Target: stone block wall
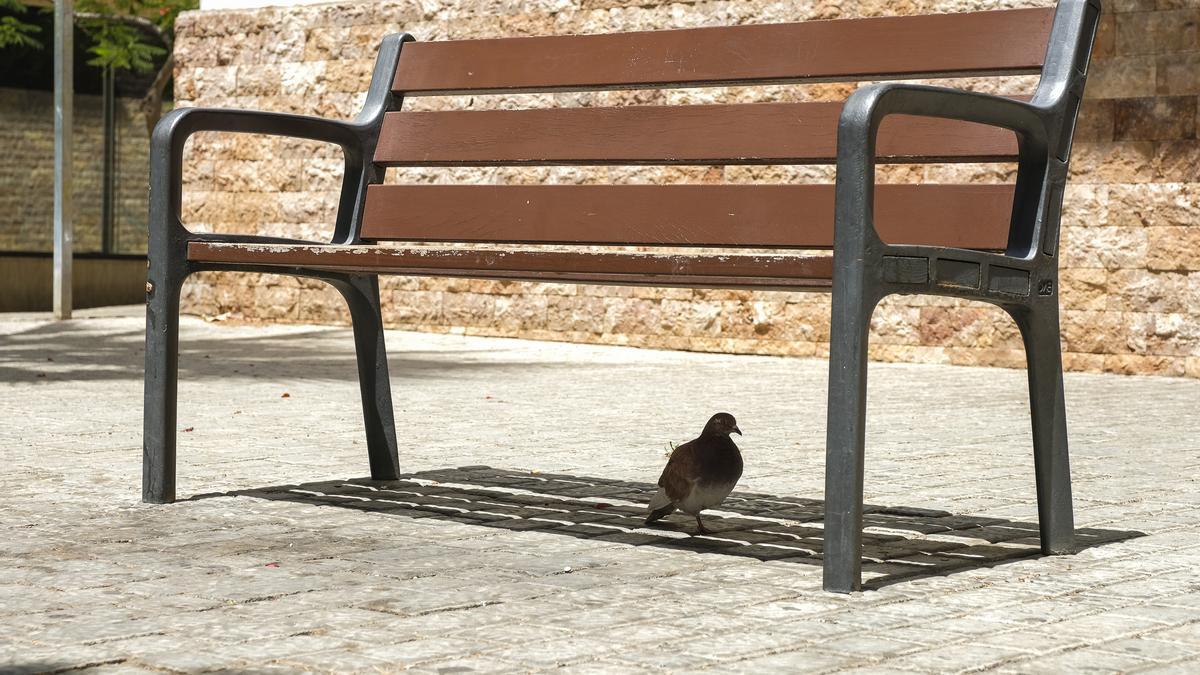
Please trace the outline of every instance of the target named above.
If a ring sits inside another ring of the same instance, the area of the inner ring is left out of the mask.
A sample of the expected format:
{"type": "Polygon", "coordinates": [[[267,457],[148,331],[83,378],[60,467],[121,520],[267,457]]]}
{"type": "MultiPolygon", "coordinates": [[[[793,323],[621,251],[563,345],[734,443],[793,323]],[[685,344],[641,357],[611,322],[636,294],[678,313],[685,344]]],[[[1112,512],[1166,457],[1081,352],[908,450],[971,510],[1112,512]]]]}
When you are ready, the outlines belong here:
{"type": "MultiPolygon", "coordinates": [[[[1067,367],[1074,370],[1200,376],[1200,145],[1195,138],[1200,87],[1199,6],[1190,0],[1108,0],[1074,152],[1072,176],[1064,207],[1061,302],[1067,367]]],[[[402,30],[430,39],[601,32],[1046,5],[1045,0],[986,3],[975,0],[822,0],[812,3],[766,0],[672,2],[668,0],[410,0],[187,14],[179,20],[177,96],[181,105],[233,106],[351,118],[361,105],[380,35],[402,30]]],[[[392,327],[678,349],[807,356],[827,353],[829,305],[825,294],[649,289],[395,277],[384,281],[385,318],[392,327]]],[[[289,140],[212,135],[196,138],[189,153],[185,217],[195,228],[321,238],[331,230],[340,173],[339,154],[327,147],[289,140]]],[[[1024,359],[1016,329],[1002,312],[989,306],[922,297],[896,297],[883,302],[875,317],[871,354],[881,360],[1018,366],[1024,359]]],[[[345,322],[339,296],[319,285],[278,276],[204,274],[188,283],[185,310],[206,315],[229,313],[249,319],[345,322]]],[[[713,167],[650,169],[568,167],[527,170],[432,170],[393,172],[392,181],[461,182],[770,182],[833,179],[829,167],[713,167]]],[[[841,100],[854,86],[836,85],[414,99],[406,104],[416,109],[738,101],[841,100]]],[[[889,166],[880,180],[1011,181],[1012,166],[889,166]]],[[[1023,76],[1005,81],[957,80],[958,85],[1009,95],[1031,91],[1037,79],[1023,76]]]]}
{"type": "MultiPolygon", "coordinates": [[[[53,238],[54,142],[54,105],[52,92],[0,88],[0,147],[3,153],[0,171],[0,251],[51,251],[53,238]]],[[[115,211],[115,246],[118,253],[145,253],[146,239],[149,139],[142,116],[134,102],[118,99],[116,110],[118,168],[115,211]]],[[[75,98],[73,147],[74,223],[76,252],[95,252],[101,249],[103,146],[103,110],[101,97],[76,94],[75,98]]]]}

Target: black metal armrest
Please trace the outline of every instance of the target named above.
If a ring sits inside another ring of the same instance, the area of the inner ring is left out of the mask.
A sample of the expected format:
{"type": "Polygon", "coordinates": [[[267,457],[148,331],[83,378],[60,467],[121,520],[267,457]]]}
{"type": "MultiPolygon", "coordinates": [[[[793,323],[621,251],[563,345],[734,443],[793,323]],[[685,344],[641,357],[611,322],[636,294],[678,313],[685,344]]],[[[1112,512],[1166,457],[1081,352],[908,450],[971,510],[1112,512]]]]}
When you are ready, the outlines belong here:
{"type": "MultiPolygon", "coordinates": [[[[233,109],[185,108],[172,111],[163,117],[156,126],[151,138],[151,207],[165,217],[152,219],[151,225],[179,230],[181,236],[253,242],[282,241],[278,239],[252,236],[216,237],[209,235],[191,235],[181,222],[183,152],[187,139],[196,132],[211,131],[273,135],[334,143],[342,149],[345,161],[342,191],[344,199],[349,191],[357,191],[360,181],[356,180],[364,165],[364,136],[371,128],[367,125],[293,114],[233,109]]],[[[337,231],[345,230],[342,221],[348,222],[350,214],[343,214],[339,207],[337,231]]]]}
{"type": "Polygon", "coordinates": [[[181,153],[185,142],[190,135],[200,131],[219,131],[286,136],[335,143],[345,148],[356,146],[359,140],[356,124],[310,116],[273,112],[233,109],[199,108],[183,108],[174,110],[163,117],[155,127],[152,137],[152,147],[160,153],[165,148],[172,153],[181,153]]]}
{"type": "MultiPolygon", "coordinates": [[[[1030,102],[949,88],[898,83],[878,84],[859,89],[846,102],[839,122],[835,227],[835,260],[838,248],[844,252],[843,276],[852,273],[866,261],[877,262],[884,249],[895,254],[900,247],[884,246],[873,225],[873,204],[876,133],[883,118],[894,113],[960,120],[1010,129],[1018,138],[1018,169],[1005,263],[1051,267],[1057,253],[1059,223],[1076,117],[1082,100],[1089,60],[1101,10],[1099,0],[1060,0],[1048,40],[1047,50],[1037,91],[1030,102]]],[[[928,256],[957,249],[925,247],[928,256]]]]}
{"type": "Polygon", "coordinates": [[[1014,206],[1013,223],[1036,217],[1037,195],[1041,189],[1046,169],[1048,138],[1047,118],[1053,115],[1055,109],[1015,99],[943,87],[895,83],[869,85],[853,93],[845,103],[839,122],[838,136],[836,237],[838,247],[845,246],[858,250],[884,247],[874,228],[873,213],[876,139],[880,123],[887,115],[902,114],[960,120],[1009,129],[1016,133],[1019,148],[1017,190],[1014,206]]]}
{"type": "Polygon", "coordinates": [[[412,39],[408,34],[394,34],[383,38],[363,109],[354,121],[348,122],[294,114],[230,109],[188,108],[171,111],[158,122],[151,137],[150,178],[149,255],[151,263],[151,276],[165,282],[186,277],[190,269],[186,262],[186,245],[189,240],[232,241],[255,243],[328,243],[249,235],[213,234],[192,234],[181,223],[183,149],[188,138],[198,131],[217,131],[285,136],[338,144],[346,160],[331,244],[348,244],[357,242],[356,223],[362,208],[366,185],[383,178],[371,162],[383,116],[395,104],[391,89],[402,45],[412,39]]]}

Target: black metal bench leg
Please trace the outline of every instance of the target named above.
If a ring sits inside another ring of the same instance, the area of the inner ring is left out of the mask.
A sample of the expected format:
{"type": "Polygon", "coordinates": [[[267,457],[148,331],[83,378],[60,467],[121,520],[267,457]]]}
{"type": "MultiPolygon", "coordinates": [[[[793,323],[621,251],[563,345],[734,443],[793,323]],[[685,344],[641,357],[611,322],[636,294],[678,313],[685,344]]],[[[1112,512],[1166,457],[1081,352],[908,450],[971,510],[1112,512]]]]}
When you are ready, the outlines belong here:
{"type": "Polygon", "coordinates": [[[331,281],[346,299],[352,318],[371,475],[373,480],[396,480],[399,476],[398,453],[383,324],[381,313],[378,278],[373,276],[354,276],[342,281],[331,281]]]}
{"type": "Polygon", "coordinates": [[[175,500],[176,486],[176,439],[179,315],[180,290],[184,279],[155,280],[152,274],[148,288],[145,354],[143,462],[142,500],[148,503],[170,503],[175,500]]]}
{"type": "Polygon", "coordinates": [[[832,313],[828,410],[823,560],[823,588],[827,591],[847,593],[859,590],[861,586],[861,567],[863,492],[866,410],[867,354],[868,332],[874,301],[866,299],[859,284],[850,284],[856,288],[835,289],[832,313]]]}
{"type": "Polygon", "coordinates": [[[1057,305],[1046,304],[1034,310],[1017,310],[1012,312],[1022,333],[1027,359],[1041,545],[1044,554],[1066,554],[1075,552],[1073,514],[1058,310],[1057,305]]]}

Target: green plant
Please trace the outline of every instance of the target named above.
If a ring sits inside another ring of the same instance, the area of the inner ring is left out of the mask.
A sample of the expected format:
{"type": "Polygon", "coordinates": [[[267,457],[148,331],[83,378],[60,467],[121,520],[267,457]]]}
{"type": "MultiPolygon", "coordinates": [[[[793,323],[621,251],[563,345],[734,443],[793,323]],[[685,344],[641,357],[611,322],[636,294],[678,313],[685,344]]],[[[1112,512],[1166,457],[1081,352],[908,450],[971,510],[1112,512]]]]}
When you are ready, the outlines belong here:
{"type": "MultiPolygon", "coordinates": [[[[38,48],[43,47],[42,42],[32,36],[41,32],[39,27],[22,21],[16,16],[2,16],[0,20],[0,49],[11,46],[20,46],[38,48]]],[[[28,10],[17,0],[0,0],[0,8],[18,15],[23,14],[28,10]]]]}
{"type": "MultiPolygon", "coordinates": [[[[162,114],[163,95],[174,71],[173,40],[174,22],[180,13],[198,7],[198,0],[77,0],[74,11],[77,24],[93,41],[88,50],[90,57],[87,63],[96,67],[155,74],[141,105],[149,133],[162,114]]],[[[8,10],[12,15],[0,17],[0,49],[10,46],[43,47],[42,42],[33,36],[41,32],[39,27],[20,20],[19,16],[28,10],[19,0],[0,0],[0,9],[8,10]]]]}
{"type": "Polygon", "coordinates": [[[180,12],[198,7],[198,0],[79,0],[76,15],[80,27],[96,41],[89,51],[92,56],[88,63],[95,66],[138,72],[155,72],[155,76],[140,104],[149,134],[162,114],[163,93],[172,76],[174,68],[173,42],[175,21],[180,12]],[[157,59],[166,55],[160,64],[157,59]]]}

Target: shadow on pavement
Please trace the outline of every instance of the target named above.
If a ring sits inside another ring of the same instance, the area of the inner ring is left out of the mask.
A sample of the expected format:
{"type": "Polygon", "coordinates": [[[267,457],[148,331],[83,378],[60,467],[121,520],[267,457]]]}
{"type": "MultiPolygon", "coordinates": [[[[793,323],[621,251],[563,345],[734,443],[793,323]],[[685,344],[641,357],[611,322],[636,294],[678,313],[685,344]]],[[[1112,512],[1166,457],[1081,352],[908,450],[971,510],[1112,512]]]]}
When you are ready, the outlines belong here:
{"type": "MultiPolygon", "coordinates": [[[[709,536],[692,536],[696,526],[692,517],[677,513],[656,526],[644,527],[645,505],[655,486],[646,483],[562,474],[534,473],[476,465],[408,474],[396,481],[380,482],[367,479],[336,480],[198,495],[191,499],[238,496],[339,507],[417,518],[434,518],[503,529],[532,531],[641,546],[655,546],[718,555],[730,555],[811,565],[821,565],[823,501],[736,491],[716,510],[703,515],[709,536]]],[[[913,508],[866,505],[864,521],[864,588],[878,588],[919,576],[942,575],[1040,556],[1037,524],[913,508]]],[[[1139,531],[1078,528],[1077,545],[1082,549],[1146,535],[1139,531]]]]}
{"type": "MultiPolygon", "coordinates": [[[[221,335],[217,338],[184,335],[180,342],[180,381],[237,376],[267,380],[290,379],[302,371],[306,379],[357,382],[357,366],[349,327],[338,327],[279,333],[221,335]]],[[[45,323],[0,335],[0,382],[36,382],[141,380],[144,372],[144,331],[112,331],[99,338],[81,322],[45,323]]],[[[389,354],[389,366],[392,382],[446,376],[460,371],[519,369],[531,364],[519,359],[492,361],[472,358],[484,350],[472,349],[438,350],[393,350],[389,354]]],[[[537,362],[539,369],[574,368],[572,363],[537,362]]],[[[504,348],[499,346],[485,352],[491,355],[504,348]]]]}

